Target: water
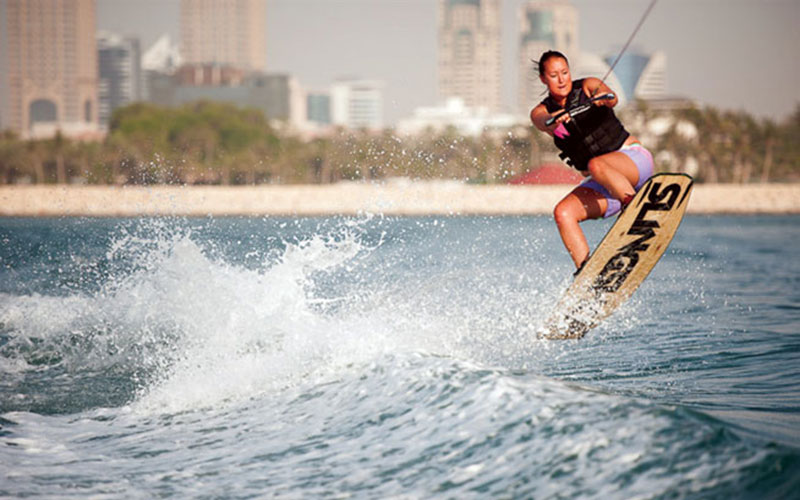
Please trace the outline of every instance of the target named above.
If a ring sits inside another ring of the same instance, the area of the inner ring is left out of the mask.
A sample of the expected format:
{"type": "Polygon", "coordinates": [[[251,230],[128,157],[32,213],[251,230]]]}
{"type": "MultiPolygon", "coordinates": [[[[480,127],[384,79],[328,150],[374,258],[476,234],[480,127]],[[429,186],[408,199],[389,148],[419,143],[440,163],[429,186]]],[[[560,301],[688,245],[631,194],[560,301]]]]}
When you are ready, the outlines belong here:
{"type": "MultiPolygon", "coordinates": [[[[798,498],[800,471],[800,220],[799,216],[747,217],[687,217],[660,264],[630,301],[581,341],[539,341],[534,333],[570,279],[571,265],[549,217],[361,218],[58,219],[0,219],[0,497],[113,498],[194,497],[369,498],[798,498]]],[[[591,242],[600,240],[609,223],[585,224],[591,242]]]]}

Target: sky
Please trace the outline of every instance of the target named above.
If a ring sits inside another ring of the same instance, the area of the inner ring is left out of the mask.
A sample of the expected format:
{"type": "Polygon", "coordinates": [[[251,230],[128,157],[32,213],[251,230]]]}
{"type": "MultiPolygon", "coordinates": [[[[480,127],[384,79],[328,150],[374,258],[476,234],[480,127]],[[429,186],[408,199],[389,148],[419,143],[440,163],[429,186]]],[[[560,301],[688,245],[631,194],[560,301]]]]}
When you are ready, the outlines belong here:
{"type": "MultiPolygon", "coordinates": [[[[630,48],[647,52],[663,50],[667,57],[667,90],[670,95],[686,97],[720,109],[747,111],[760,118],[785,119],[800,103],[800,95],[795,89],[800,81],[800,0],[659,0],[634,39],[630,48]]],[[[384,81],[385,119],[388,125],[412,114],[414,108],[440,103],[437,93],[437,0],[267,0],[267,70],[293,74],[306,89],[323,90],[336,79],[354,77],[384,81]]],[[[139,37],[145,50],[164,33],[179,41],[179,0],[97,0],[97,29],[139,37]]],[[[623,47],[651,0],[571,0],[580,13],[580,50],[605,55],[615,53],[623,47]]],[[[509,112],[516,108],[518,26],[517,15],[524,0],[503,0],[503,101],[509,112]]]]}

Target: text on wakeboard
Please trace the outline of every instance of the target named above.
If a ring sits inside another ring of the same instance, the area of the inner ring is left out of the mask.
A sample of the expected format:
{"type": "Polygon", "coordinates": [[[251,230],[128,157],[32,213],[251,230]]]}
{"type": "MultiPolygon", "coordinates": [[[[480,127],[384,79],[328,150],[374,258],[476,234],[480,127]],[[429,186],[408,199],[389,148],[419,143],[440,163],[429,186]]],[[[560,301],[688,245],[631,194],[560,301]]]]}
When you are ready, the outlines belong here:
{"type": "Polygon", "coordinates": [[[600,273],[593,282],[592,287],[596,292],[615,292],[622,286],[639,261],[639,253],[647,250],[649,245],[648,241],[656,236],[656,232],[660,227],[658,221],[645,219],[649,211],[670,211],[681,193],[681,185],[676,183],[665,185],[662,190],[662,183],[654,182],[647,196],[647,202],[642,205],[633,223],[627,232],[628,235],[639,236],[639,238],[619,248],[616,254],[611,257],[600,273]]]}

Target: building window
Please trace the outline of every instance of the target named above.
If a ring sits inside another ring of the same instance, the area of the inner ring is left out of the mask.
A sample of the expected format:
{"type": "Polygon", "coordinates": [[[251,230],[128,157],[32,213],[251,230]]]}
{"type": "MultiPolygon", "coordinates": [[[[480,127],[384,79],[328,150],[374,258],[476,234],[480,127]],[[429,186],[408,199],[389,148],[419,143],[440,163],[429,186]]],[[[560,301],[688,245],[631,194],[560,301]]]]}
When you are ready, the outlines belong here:
{"type": "Polygon", "coordinates": [[[92,104],[90,100],[86,100],[84,104],[84,121],[89,122],[93,121],[92,120],[92,104]]]}
{"type": "Polygon", "coordinates": [[[45,99],[39,99],[32,102],[29,107],[30,123],[32,124],[42,122],[57,122],[57,109],[56,105],[53,101],[45,99]]]}

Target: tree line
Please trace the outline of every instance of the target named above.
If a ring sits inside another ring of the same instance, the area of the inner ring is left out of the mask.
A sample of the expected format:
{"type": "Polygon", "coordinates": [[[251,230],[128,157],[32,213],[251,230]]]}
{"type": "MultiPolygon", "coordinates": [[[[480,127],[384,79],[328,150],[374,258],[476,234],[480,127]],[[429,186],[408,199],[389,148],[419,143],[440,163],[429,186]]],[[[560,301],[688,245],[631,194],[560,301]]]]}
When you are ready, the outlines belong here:
{"type": "MultiPolygon", "coordinates": [[[[324,136],[306,138],[270,124],[259,110],[238,108],[226,103],[203,101],[176,108],[163,108],[142,102],[115,110],[104,142],[78,142],[58,134],[51,139],[21,140],[8,130],[0,135],[0,184],[34,183],[143,184],[216,184],[227,185],[329,183],[344,180],[377,180],[392,177],[419,179],[453,179],[477,183],[503,183],[548,161],[558,161],[552,139],[528,126],[486,132],[477,137],[459,135],[454,128],[399,137],[391,129],[375,132],[338,129],[324,136]]],[[[785,121],[758,120],[745,112],[722,111],[711,108],[656,112],[641,104],[622,111],[623,121],[637,136],[636,123],[643,127],[657,116],[669,118],[670,127],[647,146],[655,153],[658,171],[686,171],[702,182],[747,182],[800,181],[800,105],[785,121]],[[686,133],[687,125],[696,132],[686,133]]]]}

